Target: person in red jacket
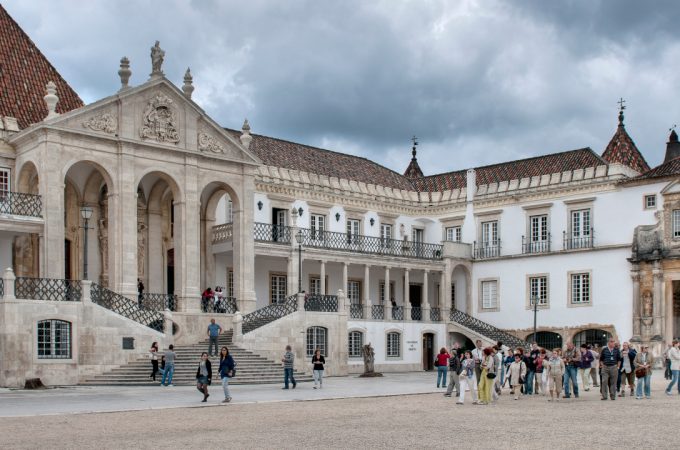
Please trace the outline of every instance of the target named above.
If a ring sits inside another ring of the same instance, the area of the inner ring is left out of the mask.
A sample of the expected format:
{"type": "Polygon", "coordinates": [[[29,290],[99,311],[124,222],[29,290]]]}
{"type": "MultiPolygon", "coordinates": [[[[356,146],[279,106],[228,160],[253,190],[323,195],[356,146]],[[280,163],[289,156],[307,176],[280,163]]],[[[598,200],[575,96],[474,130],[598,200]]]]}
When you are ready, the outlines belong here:
{"type": "Polygon", "coordinates": [[[450,356],[445,347],[442,347],[439,353],[436,358],[437,374],[437,388],[441,387],[446,389],[447,385],[446,384],[449,361],[450,356]]]}

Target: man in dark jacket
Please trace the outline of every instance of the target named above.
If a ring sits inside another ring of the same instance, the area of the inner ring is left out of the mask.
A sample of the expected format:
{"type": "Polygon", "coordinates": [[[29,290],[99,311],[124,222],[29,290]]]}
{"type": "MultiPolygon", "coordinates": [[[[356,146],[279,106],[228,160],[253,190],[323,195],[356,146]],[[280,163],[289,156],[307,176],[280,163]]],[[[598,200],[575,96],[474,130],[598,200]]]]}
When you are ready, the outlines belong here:
{"type": "Polygon", "coordinates": [[[452,392],[455,386],[456,393],[456,397],[459,397],[459,391],[460,387],[459,382],[459,375],[461,371],[461,357],[460,346],[458,342],[456,342],[452,345],[449,362],[449,371],[450,377],[447,392],[443,395],[447,397],[452,397],[452,392]]]}

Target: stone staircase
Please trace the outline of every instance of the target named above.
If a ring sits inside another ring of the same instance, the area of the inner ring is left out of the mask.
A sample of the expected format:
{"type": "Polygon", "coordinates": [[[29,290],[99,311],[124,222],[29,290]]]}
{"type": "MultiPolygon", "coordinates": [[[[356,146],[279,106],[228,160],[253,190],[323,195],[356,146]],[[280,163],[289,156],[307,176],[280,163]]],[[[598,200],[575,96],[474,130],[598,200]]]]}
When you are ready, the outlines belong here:
{"type": "MultiPolygon", "coordinates": [[[[233,330],[228,330],[219,337],[219,348],[227,346],[237,365],[237,376],[230,381],[230,385],[262,384],[283,383],[283,368],[281,363],[271,361],[255,353],[240,348],[232,342],[233,330]]],[[[148,378],[151,372],[151,361],[147,358],[141,358],[136,361],[103,374],[95,376],[81,383],[85,385],[144,385],[159,384],[161,376],[157,374],[157,379],[155,383],[148,378]]],[[[201,353],[208,350],[208,339],[197,344],[191,345],[178,345],[174,347],[177,354],[173,379],[173,385],[195,385],[195,376],[201,353]]],[[[219,362],[219,357],[210,357],[213,373],[213,384],[219,383],[219,377],[217,373],[219,362]]],[[[295,376],[297,382],[303,382],[312,381],[312,377],[296,371],[295,376]]]]}
{"type": "Polygon", "coordinates": [[[529,348],[529,343],[490,324],[482,321],[461,311],[452,308],[449,318],[450,321],[486,337],[490,340],[494,342],[502,341],[504,344],[514,348],[520,347],[529,348]]]}

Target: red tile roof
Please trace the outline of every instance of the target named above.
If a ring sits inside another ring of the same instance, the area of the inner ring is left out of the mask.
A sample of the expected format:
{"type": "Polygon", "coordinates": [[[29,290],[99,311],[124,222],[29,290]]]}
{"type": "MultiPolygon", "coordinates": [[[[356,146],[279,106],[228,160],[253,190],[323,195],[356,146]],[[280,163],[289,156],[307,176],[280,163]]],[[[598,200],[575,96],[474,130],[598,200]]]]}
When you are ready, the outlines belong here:
{"type": "Polygon", "coordinates": [[[46,94],[45,87],[48,81],[53,81],[57,87],[57,95],[59,99],[56,110],[61,113],[83,106],[83,102],[15,21],[10,16],[0,4],[0,116],[10,116],[16,118],[21,129],[25,128],[31,124],[41,121],[46,117],[47,111],[43,98],[46,94]]]}
{"type": "MultiPolygon", "coordinates": [[[[342,178],[396,189],[413,190],[411,183],[402,175],[365,158],[336,152],[261,135],[251,134],[253,138],[250,145],[249,150],[262,160],[264,164],[323,175],[330,177],[342,178]]],[[[241,136],[241,131],[225,129],[237,139],[241,136]]]]}
{"type": "MultiPolygon", "coordinates": [[[[560,172],[599,166],[607,163],[603,159],[589,148],[579,149],[529,158],[475,168],[477,185],[482,185],[560,172]]],[[[461,188],[466,186],[466,169],[452,172],[434,175],[412,180],[418,191],[434,192],[461,188]]]]}
{"type": "Polygon", "coordinates": [[[625,129],[623,122],[623,112],[619,112],[619,124],[617,130],[604,151],[602,155],[603,159],[610,163],[617,163],[625,165],[642,174],[650,170],[650,167],[636,146],[634,142],[625,129]]]}
{"type": "Polygon", "coordinates": [[[638,180],[646,179],[667,177],[676,176],[680,175],[680,157],[678,157],[662,164],[633,179],[633,181],[638,180]]]}

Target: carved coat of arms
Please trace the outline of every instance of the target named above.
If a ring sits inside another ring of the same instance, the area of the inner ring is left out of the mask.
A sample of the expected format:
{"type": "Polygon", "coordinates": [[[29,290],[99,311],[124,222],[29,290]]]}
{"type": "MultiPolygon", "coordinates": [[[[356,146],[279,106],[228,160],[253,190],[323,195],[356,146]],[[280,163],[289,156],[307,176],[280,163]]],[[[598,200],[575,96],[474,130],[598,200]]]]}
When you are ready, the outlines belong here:
{"type": "Polygon", "coordinates": [[[143,123],[140,132],[141,139],[152,139],[162,143],[165,142],[176,143],[180,140],[175,113],[172,106],[173,102],[170,98],[163,94],[157,94],[149,103],[143,114],[143,123]]]}

